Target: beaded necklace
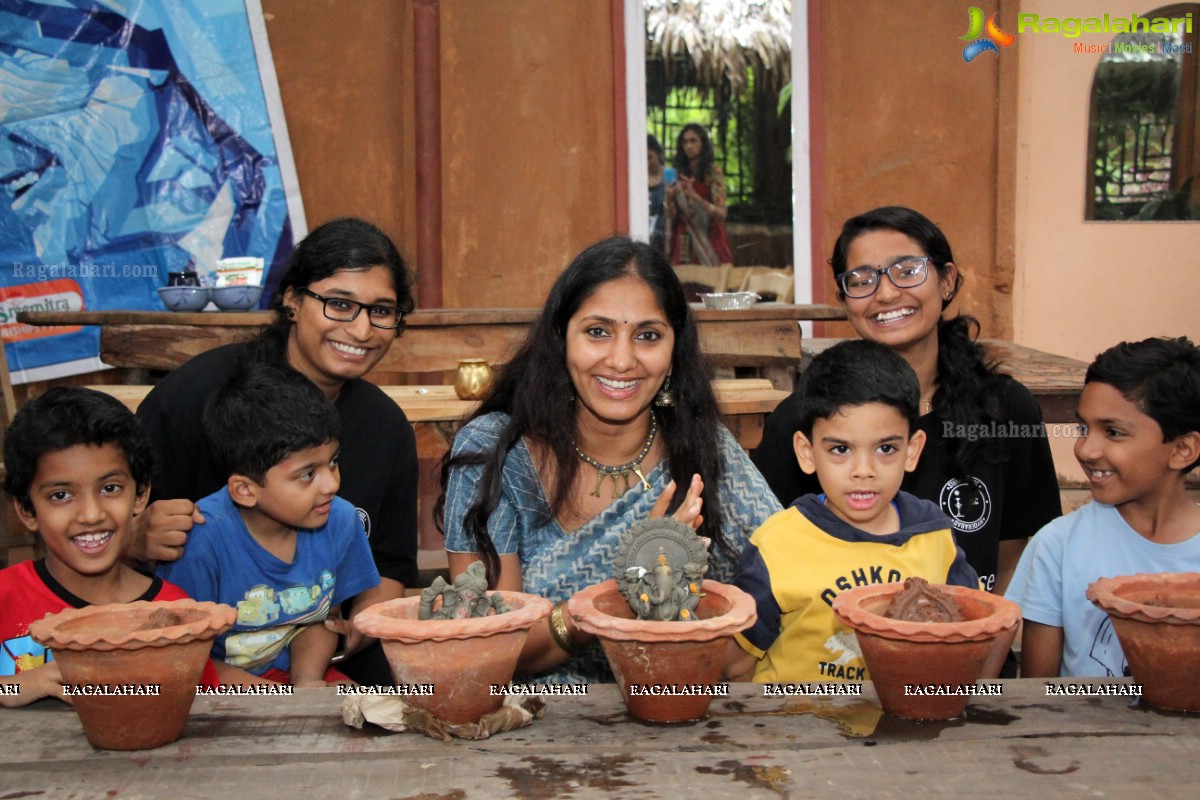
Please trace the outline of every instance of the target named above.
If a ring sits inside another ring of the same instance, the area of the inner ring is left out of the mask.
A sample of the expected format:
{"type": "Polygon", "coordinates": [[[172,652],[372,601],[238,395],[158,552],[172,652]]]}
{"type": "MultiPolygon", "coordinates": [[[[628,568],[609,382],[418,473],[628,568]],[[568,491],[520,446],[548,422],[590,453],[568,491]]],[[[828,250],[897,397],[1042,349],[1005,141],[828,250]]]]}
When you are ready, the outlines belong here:
{"type": "Polygon", "coordinates": [[[580,459],[597,470],[597,480],[591,496],[600,497],[600,489],[605,479],[611,478],[613,485],[613,498],[615,499],[630,488],[630,475],[635,475],[641,480],[644,491],[652,488],[641,471],[641,464],[653,446],[657,430],[656,416],[651,412],[649,433],[637,456],[628,463],[617,466],[609,466],[600,463],[586,454],[576,445],[575,452],[580,459]],[[618,491],[618,478],[623,478],[625,489],[618,491]]]}

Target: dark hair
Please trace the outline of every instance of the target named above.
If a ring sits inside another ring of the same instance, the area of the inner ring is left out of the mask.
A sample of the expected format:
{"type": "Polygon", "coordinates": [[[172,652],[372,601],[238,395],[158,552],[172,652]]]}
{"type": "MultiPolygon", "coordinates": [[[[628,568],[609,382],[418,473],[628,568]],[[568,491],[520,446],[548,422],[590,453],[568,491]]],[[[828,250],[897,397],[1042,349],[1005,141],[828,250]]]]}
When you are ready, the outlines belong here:
{"type": "MultiPolygon", "coordinates": [[[[898,206],[888,206],[875,209],[851,218],[844,223],[843,228],[834,246],[833,254],[830,260],[835,278],[850,268],[847,262],[849,249],[854,240],[866,233],[879,230],[892,230],[907,236],[919,244],[940,274],[944,276],[948,264],[954,261],[949,243],[942,231],[927,217],[909,208],[898,206]]],[[[943,310],[951,303],[961,286],[963,278],[960,271],[948,299],[943,299],[942,306],[943,310]]],[[[839,288],[839,299],[845,299],[839,288]]]]}
{"type": "MultiPolygon", "coordinates": [[[[258,335],[251,355],[252,359],[284,363],[288,336],[293,322],[283,304],[288,289],[300,290],[344,270],[359,271],[382,265],[389,271],[397,298],[397,306],[405,316],[415,308],[411,287],[411,274],[404,259],[390,238],[376,226],[361,219],[349,217],[326,222],[309,233],[292,251],[272,304],[276,319],[258,335]]],[[[396,335],[402,334],[405,324],[402,319],[396,335]]]]}
{"type": "Polygon", "coordinates": [[[647,134],[647,145],[648,151],[657,155],[660,162],[661,163],[665,162],[665,153],[662,146],[653,134],[647,134]]]}
{"type": "MultiPolygon", "coordinates": [[[[1122,342],[1100,353],[1086,370],[1085,383],[1097,382],[1111,385],[1162,428],[1164,443],[1190,432],[1200,431],[1200,350],[1186,337],[1173,338],[1151,338],[1136,342],[1122,342]]],[[[1186,467],[1184,473],[1196,466],[1197,462],[1186,467]]]]}
{"type": "Polygon", "coordinates": [[[339,438],[340,419],[335,408],[325,395],[301,373],[288,367],[262,363],[243,364],[207,401],[203,415],[203,429],[217,473],[225,477],[235,474],[245,475],[261,485],[269,470],[291,454],[339,438]]]}
{"type": "Polygon", "coordinates": [[[865,340],[848,340],[840,343],[819,354],[802,375],[800,391],[803,395],[802,411],[796,428],[811,440],[814,424],[819,419],[829,419],[845,408],[880,402],[895,409],[907,420],[910,435],[916,428],[919,415],[920,387],[914,371],[904,359],[885,345],[865,340]]]}
{"type": "MultiPolygon", "coordinates": [[[[956,426],[986,425],[1003,421],[999,401],[1002,393],[996,384],[1011,379],[996,372],[995,366],[977,340],[980,328],[979,322],[970,315],[960,315],[953,318],[940,320],[937,327],[938,347],[937,377],[938,387],[932,401],[942,418],[956,426]]],[[[847,220],[835,244],[830,263],[835,278],[850,268],[847,262],[849,248],[854,240],[866,233],[879,230],[897,231],[915,241],[929,258],[940,276],[945,276],[954,256],[945,235],[931,220],[914,210],[899,206],[886,206],[869,211],[847,220]]],[[[1004,459],[1006,451],[999,437],[980,437],[971,442],[967,436],[948,440],[951,473],[968,474],[983,462],[1004,459]]],[[[949,297],[942,300],[943,311],[953,300],[963,283],[963,274],[959,268],[949,297]]],[[[839,289],[839,299],[845,299],[839,289]]]]}
{"type": "Polygon", "coordinates": [[[40,460],[44,455],[80,445],[101,446],[111,443],[123,453],[139,493],[149,487],[154,468],[154,453],[146,433],[132,412],[113,396],[81,387],[55,387],[26,403],[15,415],[4,440],[5,491],[19,501],[26,511],[33,513],[30,488],[40,460]]]}
{"type": "MultiPolygon", "coordinates": [[[[669,470],[678,487],[687,487],[693,474],[700,474],[706,487],[701,535],[710,537],[719,550],[733,560],[738,555],[721,532],[723,513],[718,488],[723,469],[718,449],[719,409],[701,351],[697,330],[679,280],[664,256],[650,245],[617,235],[592,245],[579,254],[553,284],[542,312],[520,349],[498,376],[496,384],[470,419],[500,411],[510,416],[494,450],[484,454],[460,454],[443,460],[442,489],[435,515],[442,530],[446,487],[451,467],[482,463],[481,490],[463,521],[464,530],[484,557],[491,582],[498,576],[498,559],[486,525],[501,496],[502,467],[506,455],[524,435],[537,440],[547,449],[555,489],[550,504],[552,514],[563,508],[580,466],[575,450],[576,432],[575,390],[566,366],[565,332],[570,319],[599,286],[629,275],[645,282],[653,292],[676,336],[669,374],[674,405],[656,408],[660,435],[666,446],[669,470]]],[[[672,512],[682,501],[686,492],[677,490],[672,502],[672,512]]]]}
{"type": "Polygon", "coordinates": [[[674,165],[678,174],[696,179],[705,182],[709,180],[715,160],[714,149],[710,138],[704,127],[697,123],[688,123],[681,130],[677,138],[677,145],[674,165]],[[693,174],[690,161],[683,147],[683,137],[689,131],[695,132],[701,140],[701,149],[697,174],[693,174]]]}

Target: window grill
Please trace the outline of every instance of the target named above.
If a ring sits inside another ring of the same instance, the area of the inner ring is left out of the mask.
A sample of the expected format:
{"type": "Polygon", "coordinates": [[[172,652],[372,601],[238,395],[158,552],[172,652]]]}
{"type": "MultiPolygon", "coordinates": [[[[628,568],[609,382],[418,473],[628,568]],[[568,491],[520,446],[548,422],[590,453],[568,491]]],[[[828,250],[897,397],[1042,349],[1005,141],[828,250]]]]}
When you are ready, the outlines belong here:
{"type": "Polygon", "coordinates": [[[742,96],[733,97],[727,81],[716,91],[706,93],[696,86],[694,70],[686,59],[680,58],[673,62],[669,73],[662,58],[648,58],[647,63],[647,130],[657,138],[664,148],[667,166],[671,166],[675,156],[677,139],[684,126],[690,123],[698,123],[706,129],[713,144],[715,160],[724,175],[731,218],[736,218],[735,207],[753,204],[754,185],[752,143],[753,107],[752,76],[750,86],[742,96]]]}

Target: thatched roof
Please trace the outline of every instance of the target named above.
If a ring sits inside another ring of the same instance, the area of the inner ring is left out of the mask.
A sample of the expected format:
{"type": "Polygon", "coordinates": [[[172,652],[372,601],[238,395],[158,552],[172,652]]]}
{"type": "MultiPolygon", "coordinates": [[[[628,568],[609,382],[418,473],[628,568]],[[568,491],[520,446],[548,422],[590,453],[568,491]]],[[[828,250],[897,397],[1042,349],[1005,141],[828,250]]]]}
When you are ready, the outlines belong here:
{"type": "Polygon", "coordinates": [[[790,80],[791,16],[791,0],[644,0],[649,55],[662,57],[668,68],[676,56],[687,56],[695,66],[701,90],[710,91],[719,87],[723,78],[728,78],[734,94],[739,94],[746,84],[748,67],[755,66],[760,79],[777,89],[790,80]]]}

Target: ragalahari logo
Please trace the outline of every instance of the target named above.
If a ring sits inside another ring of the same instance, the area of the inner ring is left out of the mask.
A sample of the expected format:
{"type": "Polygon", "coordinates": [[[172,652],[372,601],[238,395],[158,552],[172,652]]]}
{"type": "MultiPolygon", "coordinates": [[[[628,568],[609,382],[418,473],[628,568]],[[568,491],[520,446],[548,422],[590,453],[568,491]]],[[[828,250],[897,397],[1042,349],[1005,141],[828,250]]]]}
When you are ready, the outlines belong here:
{"type": "Polygon", "coordinates": [[[968,9],[969,27],[968,31],[960,40],[970,42],[963,49],[963,55],[964,61],[969,63],[977,56],[986,51],[999,52],[997,45],[1006,48],[1013,44],[1016,38],[1013,34],[1007,33],[996,24],[996,14],[992,14],[984,24],[984,12],[978,7],[973,6],[968,9]],[[985,34],[981,39],[981,33],[985,34]]]}

